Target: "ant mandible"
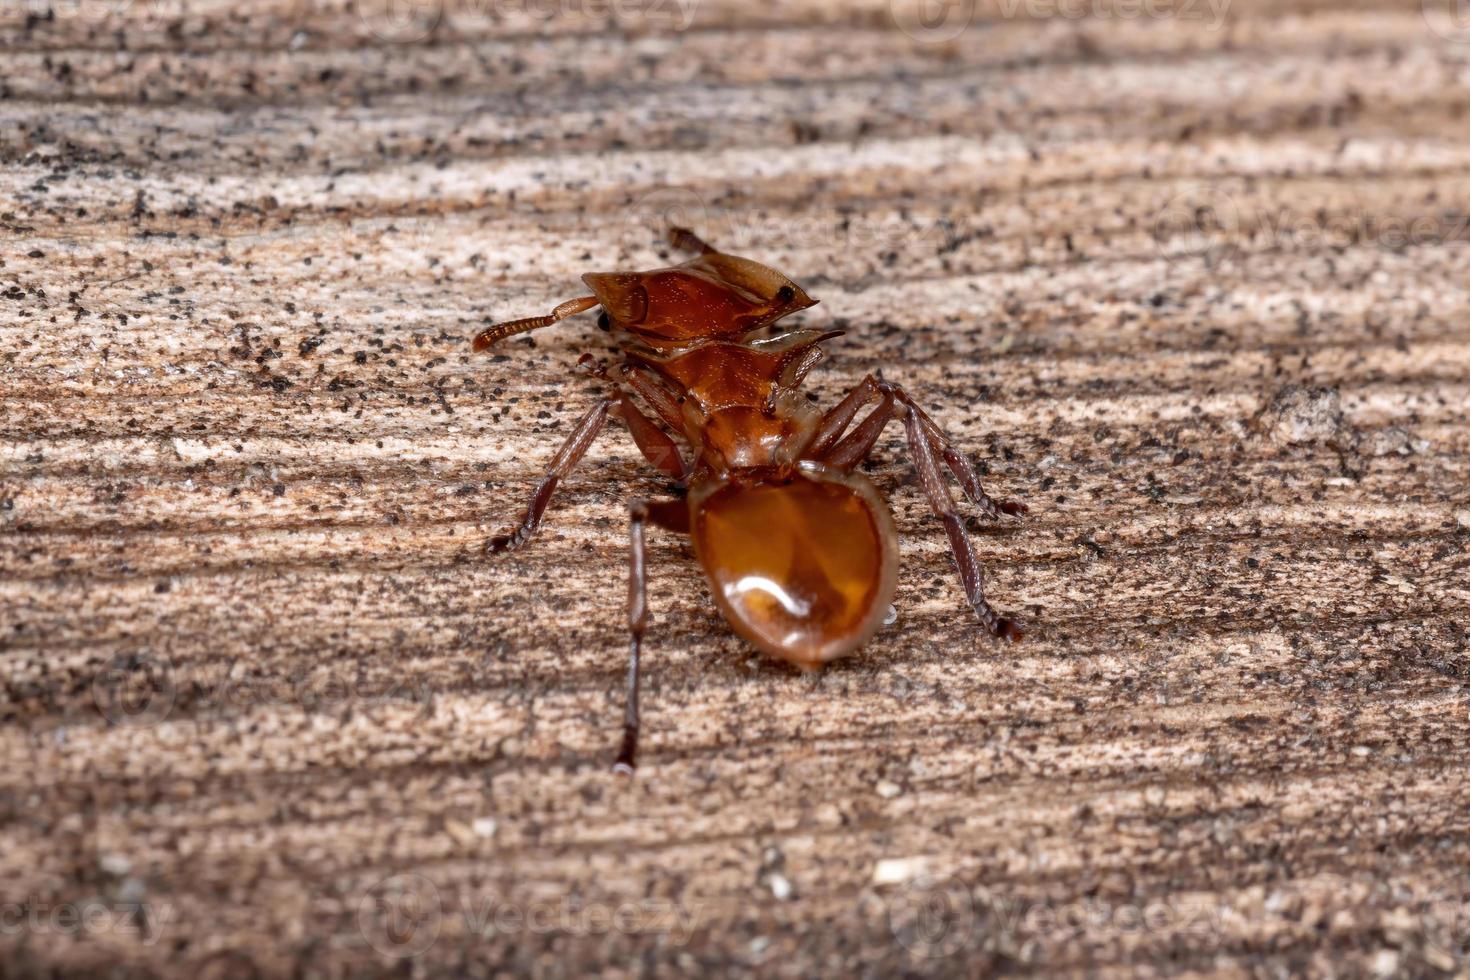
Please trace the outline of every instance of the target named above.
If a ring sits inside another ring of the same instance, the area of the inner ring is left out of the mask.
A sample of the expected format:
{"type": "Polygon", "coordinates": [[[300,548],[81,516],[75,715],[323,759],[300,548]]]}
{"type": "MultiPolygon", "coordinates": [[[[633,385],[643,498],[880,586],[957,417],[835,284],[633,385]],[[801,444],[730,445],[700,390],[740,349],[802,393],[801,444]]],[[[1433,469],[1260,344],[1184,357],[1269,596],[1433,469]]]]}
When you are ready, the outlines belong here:
{"type": "Polygon", "coordinates": [[[551,314],[492,325],[474,337],[476,352],[508,337],[549,325],[601,305],[600,326],[612,333],[622,357],[611,390],[579,421],[551,462],[518,527],[485,546],[491,555],[519,548],[535,533],[559,483],[572,472],[612,415],[620,416],[645,458],[686,490],[682,498],[630,501],[628,624],[631,637],[624,736],[615,769],[633,772],[639,731],[639,662],[648,619],[644,537],[645,523],[690,536],[719,611],[738,634],[761,650],[808,670],[862,647],[882,623],[896,586],[897,536],[888,506],[876,487],[858,471],[891,419],[902,418],[919,484],[946,532],[966,596],[988,632],[1015,642],[1022,634],[1013,621],[998,614],[984,598],[981,569],[941,469],[941,462],[990,519],[1027,512],[1019,502],[992,500],[983,489],[975,466],[901,387],[869,374],[830,410],[821,413],[797,389],[823,355],[820,345],[842,332],[800,329],[770,337],[772,323],[817,303],[789,278],[757,262],[719,252],[686,229],[672,228],[670,243],[697,256],[678,266],[651,271],[584,274],[593,295],[562,302],[551,314]],[[881,402],[854,428],[857,414],[876,397],[881,402]],[[680,435],[690,448],[686,456],[670,432],[680,435]],[[647,416],[631,396],[640,398],[658,420],[647,416]]]}

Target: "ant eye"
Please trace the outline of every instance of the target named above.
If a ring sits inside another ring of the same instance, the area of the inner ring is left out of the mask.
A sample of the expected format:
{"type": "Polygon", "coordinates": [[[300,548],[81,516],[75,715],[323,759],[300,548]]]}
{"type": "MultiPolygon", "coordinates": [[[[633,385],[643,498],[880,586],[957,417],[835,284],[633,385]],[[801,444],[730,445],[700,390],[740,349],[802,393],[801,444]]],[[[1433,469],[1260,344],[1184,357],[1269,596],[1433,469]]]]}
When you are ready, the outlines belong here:
{"type": "Polygon", "coordinates": [[[776,294],[776,299],[784,303],[789,302],[795,297],[795,291],[791,286],[787,285],[781,287],[776,294]]]}
{"type": "Polygon", "coordinates": [[[599,316],[597,323],[598,328],[603,331],[611,331],[610,319],[607,313],[604,311],[599,316]]]}

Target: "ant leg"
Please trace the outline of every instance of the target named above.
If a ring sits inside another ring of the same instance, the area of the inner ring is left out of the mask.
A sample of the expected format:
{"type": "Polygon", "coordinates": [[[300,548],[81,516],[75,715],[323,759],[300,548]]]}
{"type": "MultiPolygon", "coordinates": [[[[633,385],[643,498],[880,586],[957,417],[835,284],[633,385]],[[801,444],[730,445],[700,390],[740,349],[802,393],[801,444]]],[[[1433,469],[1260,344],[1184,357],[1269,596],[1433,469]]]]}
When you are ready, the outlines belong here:
{"type": "Polygon", "coordinates": [[[635,405],[629,397],[619,393],[617,411],[624,421],[640,451],[650,463],[675,480],[683,480],[687,472],[687,467],[676,443],[635,405]]]}
{"type": "Polygon", "coordinates": [[[688,532],[688,510],[682,500],[647,501],[636,499],[629,502],[629,532],[630,536],[627,614],[630,639],[630,653],[622,744],[614,768],[615,772],[631,775],[635,770],[639,728],[639,687],[641,648],[648,621],[644,527],[647,522],[675,531],[688,532]]]}
{"type": "Polygon", "coordinates": [[[814,436],[805,453],[810,458],[821,458],[841,437],[861,409],[879,390],[879,383],[870,373],[835,406],[823,415],[817,426],[814,436]]]}
{"type": "Polygon", "coordinates": [[[473,338],[472,349],[477,352],[484,350],[501,340],[514,335],[551,325],[561,320],[585,311],[599,304],[600,300],[594,296],[578,298],[561,303],[548,315],[518,319],[488,326],[473,338]]]}
{"type": "Polygon", "coordinates": [[[676,432],[685,432],[685,424],[679,405],[679,398],[646,369],[630,365],[624,365],[621,372],[625,380],[633,390],[649,404],[664,423],[676,432]]]}
{"type": "Polygon", "coordinates": [[[1009,500],[994,500],[983,489],[978,470],[966,454],[955,448],[937,424],[897,385],[876,380],[869,376],[819,423],[818,440],[832,441],[842,432],[866,399],[858,396],[865,390],[885,393],[885,401],[852,432],[830,449],[814,444],[817,452],[808,451],[811,457],[848,470],[867,457],[887,423],[898,414],[896,402],[917,416],[926,440],[954,475],[967,496],[991,519],[1000,519],[1002,515],[1019,516],[1029,509],[1022,503],[1009,500]],[[838,415],[840,409],[847,414],[845,419],[838,415]],[[827,433],[830,418],[833,431],[827,433]]]}
{"type": "Polygon", "coordinates": [[[597,403],[577,424],[548,466],[546,473],[533,495],[521,522],[511,533],[495,537],[488,542],[485,549],[488,554],[497,554],[516,549],[525,544],[538,528],[547,507],[559,483],[580,461],[604,426],[610,410],[617,399],[605,398],[597,403]]]}
{"type": "Polygon", "coordinates": [[[702,254],[709,254],[717,251],[688,229],[683,227],[671,226],[668,230],[668,239],[671,245],[677,248],[702,254]]]}
{"type": "Polygon", "coordinates": [[[869,456],[887,424],[901,413],[894,391],[885,391],[883,401],[850,433],[824,455],[820,460],[839,469],[850,470],[869,456]]]}
{"type": "Polygon", "coordinates": [[[998,614],[984,598],[982,572],[962,520],[941,474],[930,437],[916,411],[909,409],[904,418],[910,452],[920,483],[933,511],[942,521],[949,538],[953,557],[966,595],[980,620],[991,634],[1014,642],[1022,638],[1022,633],[1013,620],[998,614]]]}
{"type": "Polygon", "coordinates": [[[646,569],[644,543],[644,525],[648,517],[648,505],[640,499],[629,503],[629,567],[627,606],[627,615],[630,638],[630,651],[624,724],[622,744],[613,771],[630,775],[634,772],[639,728],[639,671],[642,640],[647,626],[648,614],[646,588],[646,569]]]}
{"type": "Polygon", "coordinates": [[[967,455],[955,448],[938,424],[913,402],[905,392],[895,386],[898,396],[917,417],[925,432],[932,447],[939,452],[946,465],[955,476],[967,496],[983,510],[989,518],[999,520],[1002,514],[1018,516],[1028,512],[1026,505],[1018,501],[992,499],[983,488],[978,470],[967,455]]]}

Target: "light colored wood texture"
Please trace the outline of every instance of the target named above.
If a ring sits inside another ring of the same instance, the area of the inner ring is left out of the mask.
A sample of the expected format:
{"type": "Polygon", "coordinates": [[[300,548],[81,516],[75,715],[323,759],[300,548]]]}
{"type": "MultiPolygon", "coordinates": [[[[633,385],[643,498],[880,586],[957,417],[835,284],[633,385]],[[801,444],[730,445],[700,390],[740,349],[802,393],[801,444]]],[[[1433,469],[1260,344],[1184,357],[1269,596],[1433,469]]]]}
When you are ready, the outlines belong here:
{"type": "Polygon", "coordinates": [[[1048,16],[1046,4],[986,4],[952,41],[922,41],[895,29],[886,4],[699,2],[688,30],[577,5],[457,4],[423,38],[410,25],[385,40],[350,5],[80,2],[0,6],[0,883],[7,973],[129,971],[175,975],[861,973],[1419,974],[1470,970],[1467,580],[1470,533],[1470,49],[1427,4],[1237,1],[1199,16],[1048,16]],[[686,544],[653,531],[642,769],[632,783],[610,773],[622,703],[625,497],[662,487],[615,426],[565,487],[533,547],[492,563],[478,549],[517,516],[545,461],[597,391],[572,365],[606,343],[586,316],[475,357],[467,341],[485,322],[547,311],[588,271],[660,264],[666,217],[791,274],[822,301],[803,322],[846,329],[812,386],[827,401],[874,368],[904,385],[988,468],[991,491],[1031,503],[1026,521],[974,527],[995,604],[1029,624],[1030,641],[1010,649],[979,636],[893,430],[871,466],[904,534],[897,622],[857,657],[809,677],[757,657],[720,623],[686,544]],[[151,915],[146,937],[117,917],[140,906],[151,915]],[[114,916],[67,929],[65,907],[114,916]]]}

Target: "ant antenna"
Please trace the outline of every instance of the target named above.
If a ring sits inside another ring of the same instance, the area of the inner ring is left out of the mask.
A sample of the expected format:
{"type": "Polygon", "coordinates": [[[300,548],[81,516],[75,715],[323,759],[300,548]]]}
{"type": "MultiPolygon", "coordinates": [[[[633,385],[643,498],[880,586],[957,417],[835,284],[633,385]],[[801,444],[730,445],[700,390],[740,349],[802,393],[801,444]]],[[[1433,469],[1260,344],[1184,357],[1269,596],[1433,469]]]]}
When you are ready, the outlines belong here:
{"type": "Polygon", "coordinates": [[[586,296],[564,302],[556,307],[551,314],[515,320],[489,326],[474,337],[473,350],[482,351],[505,338],[553,324],[561,320],[585,311],[599,304],[599,300],[594,296],[586,296]]]}

